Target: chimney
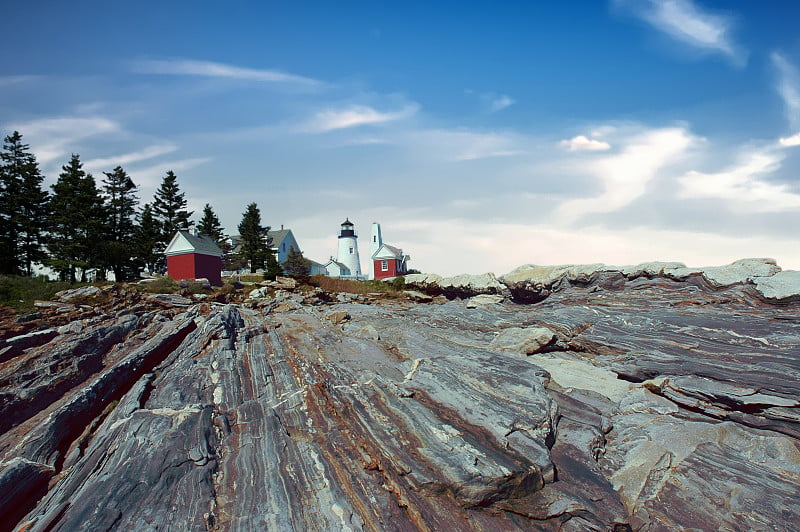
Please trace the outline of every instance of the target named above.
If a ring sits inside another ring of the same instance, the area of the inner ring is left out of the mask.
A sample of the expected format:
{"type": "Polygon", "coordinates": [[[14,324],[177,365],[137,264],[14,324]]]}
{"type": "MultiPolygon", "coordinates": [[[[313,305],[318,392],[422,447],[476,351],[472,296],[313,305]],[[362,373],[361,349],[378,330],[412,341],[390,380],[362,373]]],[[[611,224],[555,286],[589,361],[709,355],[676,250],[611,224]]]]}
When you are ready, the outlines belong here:
{"type": "Polygon", "coordinates": [[[285,225],[281,224],[281,230],[284,230],[284,226],[285,225]]]}

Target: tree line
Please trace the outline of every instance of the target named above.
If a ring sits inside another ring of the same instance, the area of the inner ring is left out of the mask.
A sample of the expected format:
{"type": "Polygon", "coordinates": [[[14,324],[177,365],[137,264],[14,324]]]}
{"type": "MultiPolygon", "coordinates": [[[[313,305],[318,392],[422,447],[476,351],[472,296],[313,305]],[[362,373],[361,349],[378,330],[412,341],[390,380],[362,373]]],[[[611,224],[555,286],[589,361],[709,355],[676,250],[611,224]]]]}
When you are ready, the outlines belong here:
{"type": "MultiPolygon", "coordinates": [[[[140,271],[162,272],[165,264],[164,251],[177,230],[189,230],[195,225],[174,171],[167,172],[152,201],[140,205],[137,186],[121,165],[105,173],[100,187],[92,175],[84,170],[79,155],[73,154],[49,192],[43,188],[44,177],[34,156],[18,131],[5,137],[0,158],[0,274],[32,276],[36,264],[47,266],[63,281],[86,281],[88,272],[95,271],[101,280],[112,270],[117,281],[139,278],[140,271]]],[[[261,214],[255,202],[246,208],[238,228],[241,240],[238,253],[232,253],[217,215],[209,204],[204,205],[202,216],[196,227],[198,233],[211,237],[225,252],[225,269],[249,267],[250,272],[265,268],[265,276],[273,278],[282,272],[271,246],[270,227],[261,225],[261,214]]],[[[298,250],[291,258],[293,264],[307,264],[298,250]]]]}

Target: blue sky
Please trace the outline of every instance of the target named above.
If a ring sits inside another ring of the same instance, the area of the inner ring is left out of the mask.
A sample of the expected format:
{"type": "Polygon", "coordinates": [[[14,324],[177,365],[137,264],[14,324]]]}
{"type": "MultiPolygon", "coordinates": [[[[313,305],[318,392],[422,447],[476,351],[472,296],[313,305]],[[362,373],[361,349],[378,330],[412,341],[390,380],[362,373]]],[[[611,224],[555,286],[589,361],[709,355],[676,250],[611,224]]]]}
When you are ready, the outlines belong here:
{"type": "Polygon", "coordinates": [[[365,235],[373,221],[381,222],[385,240],[411,253],[413,268],[445,274],[509,271],[522,263],[634,263],[649,260],[678,260],[694,266],[726,263],[742,257],[773,256],[787,270],[800,268],[800,3],[790,1],[747,2],[600,0],[583,2],[408,2],[392,4],[371,2],[138,2],[39,2],[6,6],[0,28],[7,49],[0,67],[0,129],[4,135],[17,128],[36,153],[50,184],[74,152],[97,177],[120,163],[139,185],[141,198],[148,202],[167,170],[173,169],[194,210],[211,202],[228,232],[234,232],[247,203],[258,202],[266,225],[291,227],[308,257],[322,262],[335,252],[338,224],[348,216],[365,235]]]}

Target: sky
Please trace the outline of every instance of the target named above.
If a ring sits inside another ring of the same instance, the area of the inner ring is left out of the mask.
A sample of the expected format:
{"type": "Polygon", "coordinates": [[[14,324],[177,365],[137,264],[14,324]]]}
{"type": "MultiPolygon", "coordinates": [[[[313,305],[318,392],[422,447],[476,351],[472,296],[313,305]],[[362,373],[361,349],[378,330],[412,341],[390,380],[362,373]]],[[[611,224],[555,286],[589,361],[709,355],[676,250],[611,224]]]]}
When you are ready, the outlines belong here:
{"type": "Polygon", "coordinates": [[[173,169],[197,221],[206,202],[217,212],[227,233],[234,234],[248,203],[257,202],[265,225],[291,228],[306,257],[323,263],[336,252],[338,225],[348,217],[360,232],[362,269],[367,269],[370,224],[380,221],[384,240],[411,255],[411,268],[444,275],[491,272],[501,275],[523,264],[603,263],[621,265],[658,260],[683,262],[690,266],[723,265],[744,257],[772,257],[786,270],[800,267],[800,1],[629,0],[552,2],[183,2],[38,1],[5,5],[0,23],[5,49],[0,67],[0,133],[19,131],[37,157],[49,187],[74,152],[97,179],[120,164],[137,183],[142,203],[150,200],[167,171],[173,169]]]}

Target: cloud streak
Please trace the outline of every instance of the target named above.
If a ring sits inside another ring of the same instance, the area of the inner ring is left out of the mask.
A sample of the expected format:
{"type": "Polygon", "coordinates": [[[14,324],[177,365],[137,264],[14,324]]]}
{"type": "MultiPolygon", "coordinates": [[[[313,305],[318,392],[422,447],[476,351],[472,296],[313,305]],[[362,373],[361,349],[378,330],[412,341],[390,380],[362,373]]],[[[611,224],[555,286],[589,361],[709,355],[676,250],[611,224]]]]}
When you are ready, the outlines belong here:
{"type": "Polygon", "coordinates": [[[800,210],[800,194],[792,192],[787,185],[767,182],[764,178],[772,174],[780,168],[785,155],[770,147],[753,151],[741,157],[738,164],[718,173],[689,172],[678,180],[681,187],[679,197],[683,199],[717,199],[726,201],[731,205],[746,209],[749,212],[777,212],[795,210],[800,210]]]}
{"type": "Polygon", "coordinates": [[[738,63],[744,64],[746,56],[733,42],[731,37],[732,21],[729,17],[705,12],[690,0],[617,0],[616,4],[628,9],[635,15],[648,23],[656,29],[676,40],[695,48],[723,54],[738,63]]]}
{"type": "Polygon", "coordinates": [[[786,59],[783,54],[777,52],[773,52],[770,57],[772,62],[778,73],[777,90],[783,100],[786,110],[786,115],[791,127],[795,129],[800,128],[800,73],[795,66],[786,59]]]}
{"type": "Polygon", "coordinates": [[[84,165],[88,170],[95,171],[107,170],[113,167],[120,166],[154,158],[176,151],[178,147],[172,144],[164,144],[162,145],[154,145],[138,151],[111,157],[102,158],[98,158],[86,161],[84,165]]]}
{"type": "Polygon", "coordinates": [[[321,87],[325,84],[319,80],[271,69],[256,69],[208,61],[180,59],[181,60],[145,60],[134,63],[133,70],[138,73],[148,74],[195,76],[274,83],[292,84],[310,87],[321,87]]]}
{"type": "Polygon", "coordinates": [[[385,112],[379,111],[370,106],[360,105],[351,105],[338,109],[329,109],[318,112],[309,120],[297,128],[298,133],[324,133],[337,130],[353,128],[368,125],[373,125],[396,121],[408,118],[414,115],[420,107],[416,104],[410,104],[397,111],[385,112]]]}
{"type": "Polygon", "coordinates": [[[609,156],[592,162],[585,168],[596,176],[604,191],[596,197],[575,199],[564,202],[558,210],[563,222],[570,223],[590,213],[608,213],[616,211],[628,205],[645,194],[648,183],[654,179],[661,168],[683,156],[695,139],[686,129],[678,127],[647,130],[632,138],[618,155],[609,156]]]}
{"type": "Polygon", "coordinates": [[[23,123],[11,124],[8,129],[20,131],[24,136],[24,140],[31,145],[39,163],[45,166],[59,159],[63,159],[65,164],[68,154],[74,151],[76,144],[83,139],[117,132],[121,129],[119,124],[115,121],[105,117],[93,116],[95,117],[60,117],[39,119],[23,123]]]}

